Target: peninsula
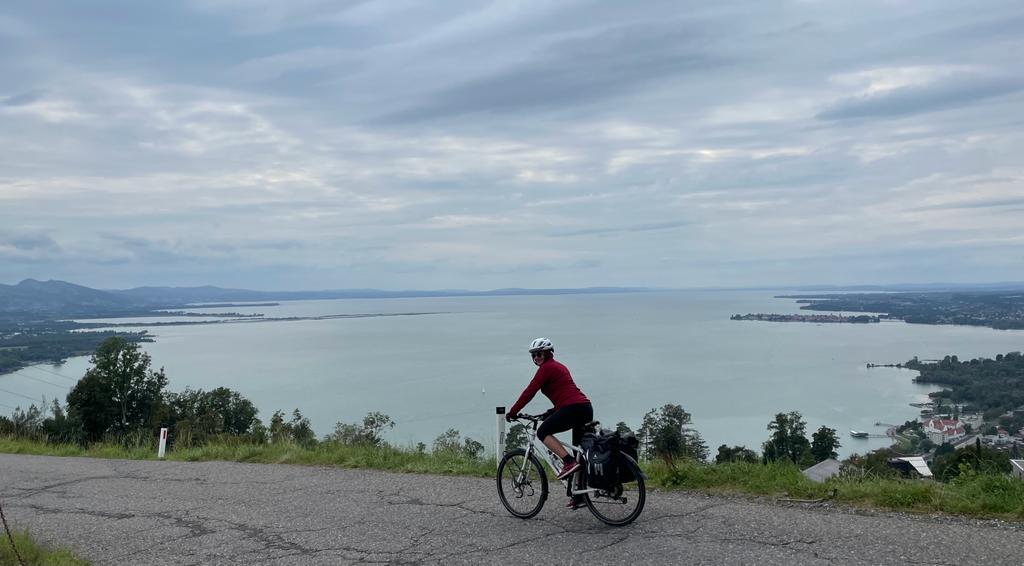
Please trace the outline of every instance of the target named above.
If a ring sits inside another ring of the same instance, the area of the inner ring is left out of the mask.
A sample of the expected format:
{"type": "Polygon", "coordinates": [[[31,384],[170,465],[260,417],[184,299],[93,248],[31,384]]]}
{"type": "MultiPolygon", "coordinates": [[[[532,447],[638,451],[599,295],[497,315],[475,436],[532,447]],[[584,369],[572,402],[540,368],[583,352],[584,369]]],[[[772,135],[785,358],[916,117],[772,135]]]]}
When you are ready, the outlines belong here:
{"type": "Polygon", "coordinates": [[[832,314],[814,314],[810,315],[792,314],[771,314],[759,313],[742,315],[737,314],[730,316],[730,320],[781,322],[837,323],[878,323],[881,319],[877,316],[861,315],[851,316],[847,316],[832,314]]]}

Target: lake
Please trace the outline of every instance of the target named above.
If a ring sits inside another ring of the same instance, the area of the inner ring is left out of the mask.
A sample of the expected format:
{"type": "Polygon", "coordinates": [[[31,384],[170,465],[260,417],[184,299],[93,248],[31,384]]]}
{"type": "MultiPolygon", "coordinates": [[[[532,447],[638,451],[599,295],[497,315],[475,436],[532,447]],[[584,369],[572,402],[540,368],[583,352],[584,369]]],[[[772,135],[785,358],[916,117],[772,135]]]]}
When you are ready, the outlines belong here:
{"type": "MultiPolygon", "coordinates": [[[[648,410],[669,403],[683,405],[714,454],[718,444],[743,445],[756,449],[769,437],[766,426],[776,412],[801,411],[808,424],[808,436],[822,424],[839,430],[842,456],[888,445],[886,438],[851,439],[850,428],[885,434],[875,422],[899,424],[918,415],[908,403],[925,400],[929,387],[912,383],[915,372],[888,368],[866,369],[865,363],[901,363],[915,356],[927,360],[953,353],[964,359],[1024,349],[1024,331],[998,331],[979,327],[911,325],[896,321],[873,324],[779,323],[729,320],[730,314],[801,312],[794,301],[772,297],[785,291],[669,291],[621,294],[293,301],[274,307],[234,307],[209,311],[259,312],[271,317],[353,314],[435,313],[417,315],[150,328],[157,342],[142,345],[157,367],[165,367],[171,390],[227,386],[255,402],[265,423],[274,410],[299,408],[322,437],[339,421],[358,422],[369,411],[383,411],[398,423],[386,438],[397,445],[427,444],[451,427],[490,446],[494,445],[494,406],[511,406],[536,370],[525,349],[535,336],[552,338],[558,359],[569,367],[577,383],[594,403],[597,418],[607,427],[621,420],[636,429],[648,410]]],[[[62,366],[29,368],[0,378],[0,388],[32,398],[61,396],[88,367],[87,358],[74,358],[62,366]]],[[[0,404],[24,406],[31,401],[0,391],[0,404]]],[[[550,406],[540,394],[527,409],[539,413],[550,406]]]]}

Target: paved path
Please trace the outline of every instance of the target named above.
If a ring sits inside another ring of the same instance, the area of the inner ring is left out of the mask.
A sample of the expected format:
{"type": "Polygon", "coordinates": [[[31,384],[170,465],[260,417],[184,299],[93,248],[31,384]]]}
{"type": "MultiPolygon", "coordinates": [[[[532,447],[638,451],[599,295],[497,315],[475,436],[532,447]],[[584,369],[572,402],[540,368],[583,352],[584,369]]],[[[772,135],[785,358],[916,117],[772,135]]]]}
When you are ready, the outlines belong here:
{"type": "Polygon", "coordinates": [[[374,471],[213,462],[199,463],[109,460],[0,455],[0,502],[17,529],[29,529],[41,540],[68,546],[97,565],[132,564],[163,565],[215,564],[278,565],[395,563],[418,564],[702,564],[785,565],[835,564],[1024,565],[1024,525],[916,517],[885,513],[860,513],[834,508],[787,506],[751,500],[669,492],[654,492],[637,524],[622,528],[605,527],[585,510],[565,511],[560,497],[554,497],[536,518],[524,521],[510,517],[497,500],[493,480],[395,474],[374,471]]]}

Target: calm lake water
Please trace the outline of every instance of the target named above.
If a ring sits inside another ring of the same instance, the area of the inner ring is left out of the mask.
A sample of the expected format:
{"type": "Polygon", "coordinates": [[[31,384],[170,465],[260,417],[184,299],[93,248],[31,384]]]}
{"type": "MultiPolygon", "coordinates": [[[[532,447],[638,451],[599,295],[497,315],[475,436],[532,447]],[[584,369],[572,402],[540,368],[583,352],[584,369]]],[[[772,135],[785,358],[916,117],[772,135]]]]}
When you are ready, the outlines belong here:
{"type": "MultiPolygon", "coordinates": [[[[262,312],[269,317],[353,314],[437,313],[405,316],[150,328],[157,342],[143,345],[157,367],[165,367],[172,389],[230,387],[255,402],[265,423],[274,410],[300,408],[320,435],[330,432],[337,421],[358,422],[368,411],[382,411],[398,422],[387,438],[399,445],[426,444],[451,427],[492,447],[494,440],[494,407],[511,405],[536,370],[525,350],[532,337],[545,336],[554,340],[557,358],[568,366],[579,386],[594,402],[597,418],[609,427],[622,420],[636,429],[647,410],[669,403],[683,405],[713,452],[719,444],[742,444],[758,450],[768,436],[766,426],[776,412],[798,410],[806,417],[809,433],[823,424],[839,430],[843,456],[888,445],[886,438],[850,439],[850,428],[885,434],[876,422],[899,424],[918,415],[908,403],[924,400],[930,388],[912,383],[915,372],[884,368],[866,369],[865,364],[903,362],[916,355],[924,360],[955,354],[964,359],[1024,349],[1024,331],[1002,331],[971,327],[911,325],[895,322],[865,325],[730,321],[731,314],[754,312],[800,313],[793,300],[772,298],[780,292],[673,292],[548,296],[297,301],[274,307],[235,307],[210,311],[262,312]]],[[[87,358],[76,358],[59,367],[40,366],[0,377],[0,388],[33,398],[61,396],[88,367],[87,358]]],[[[0,404],[25,406],[29,400],[0,391],[0,404]]],[[[527,409],[540,413],[550,405],[540,394],[527,409]]]]}

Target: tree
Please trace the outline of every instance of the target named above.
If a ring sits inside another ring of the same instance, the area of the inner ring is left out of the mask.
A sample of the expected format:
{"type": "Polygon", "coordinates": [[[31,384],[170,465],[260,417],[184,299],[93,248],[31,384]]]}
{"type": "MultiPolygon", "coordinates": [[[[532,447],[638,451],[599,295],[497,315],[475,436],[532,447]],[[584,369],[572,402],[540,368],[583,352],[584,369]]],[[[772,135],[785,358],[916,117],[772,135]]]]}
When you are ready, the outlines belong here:
{"type": "Polygon", "coordinates": [[[43,411],[33,403],[27,410],[16,408],[12,415],[11,420],[16,434],[26,436],[35,436],[41,431],[44,418],[43,411]]]}
{"type": "Polygon", "coordinates": [[[371,412],[364,417],[362,425],[350,424],[340,422],[336,424],[334,432],[326,437],[325,441],[351,445],[365,445],[378,446],[385,443],[381,435],[385,428],[394,428],[394,423],[389,416],[380,412],[371,412]]]}
{"type": "Polygon", "coordinates": [[[949,481],[963,474],[971,472],[980,473],[1005,474],[1011,470],[1010,457],[1007,453],[994,449],[977,446],[975,449],[954,450],[934,458],[931,464],[931,468],[935,477],[942,481],[949,481]]]}
{"type": "Polygon", "coordinates": [[[889,464],[889,459],[903,455],[890,448],[881,448],[865,455],[855,454],[843,461],[843,468],[847,470],[859,470],[863,474],[869,474],[873,476],[887,478],[900,476],[899,472],[889,464]]]}
{"type": "Polygon", "coordinates": [[[308,419],[303,416],[298,408],[293,411],[291,421],[287,422],[284,419],[284,413],[279,410],[272,415],[270,429],[270,437],[272,442],[293,442],[307,447],[316,443],[315,434],[308,419]]]}
{"type": "Polygon", "coordinates": [[[838,455],[836,449],[841,446],[835,429],[830,428],[823,425],[812,435],[812,441],[810,449],[811,454],[814,458],[815,462],[821,462],[830,458],[836,458],[838,455]]]}
{"type": "Polygon", "coordinates": [[[478,459],[485,448],[481,443],[471,438],[467,437],[464,441],[462,448],[463,454],[472,459],[478,459]]]}
{"type": "Polygon", "coordinates": [[[460,436],[460,432],[456,429],[449,429],[434,440],[432,449],[434,453],[440,453],[461,454],[474,459],[484,448],[482,444],[468,437],[464,439],[460,436]]]}
{"type": "Polygon", "coordinates": [[[68,443],[83,444],[84,440],[81,421],[71,417],[64,409],[57,399],[53,399],[51,409],[51,416],[43,421],[42,426],[49,443],[62,444],[68,443]]]}
{"type": "Polygon", "coordinates": [[[139,345],[115,336],[103,341],[90,360],[93,365],[67,396],[69,410],[76,418],[81,420],[87,440],[97,440],[108,432],[123,433],[153,424],[152,420],[163,400],[162,393],[167,384],[167,379],[162,368],[155,372],[150,369],[151,357],[141,350],[139,345]]]}
{"type": "Polygon", "coordinates": [[[256,417],[258,412],[253,403],[236,392],[224,387],[220,387],[208,392],[186,388],[182,393],[170,393],[166,395],[166,409],[162,419],[172,430],[175,443],[187,446],[203,443],[211,437],[219,434],[242,435],[251,435],[259,421],[256,417]]]}
{"type": "Polygon", "coordinates": [[[773,421],[768,424],[767,429],[772,432],[771,438],[762,445],[764,457],[768,462],[786,458],[794,463],[809,463],[810,455],[810,444],[805,435],[806,424],[802,419],[802,415],[796,411],[788,413],[777,413],[773,421]]]}
{"type": "Polygon", "coordinates": [[[505,449],[507,451],[513,450],[525,446],[528,440],[528,435],[526,427],[520,423],[516,423],[511,426],[506,434],[505,449]]]}
{"type": "Polygon", "coordinates": [[[448,454],[460,456],[472,459],[478,459],[484,448],[482,444],[468,437],[463,440],[460,436],[458,429],[448,429],[447,431],[436,438],[433,443],[433,452],[436,454],[448,454]]]}
{"type": "Polygon", "coordinates": [[[757,454],[744,446],[738,446],[730,447],[723,444],[718,447],[718,453],[715,458],[715,464],[721,464],[735,462],[741,462],[756,463],[758,460],[757,454]]]}
{"type": "Polygon", "coordinates": [[[256,417],[258,412],[253,403],[236,392],[224,387],[219,387],[206,394],[206,408],[218,417],[220,425],[219,432],[237,435],[243,435],[251,432],[253,426],[257,421],[256,417]]]}
{"type": "Polygon", "coordinates": [[[284,414],[282,410],[277,410],[272,415],[269,428],[270,439],[272,443],[276,443],[286,441],[289,439],[289,435],[286,429],[286,424],[284,420],[284,414]]]}
{"type": "Polygon", "coordinates": [[[683,457],[702,461],[708,458],[708,449],[699,432],[686,426],[691,423],[691,415],[678,405],[667,404],[659,409],[652,409],[644,417],[640,432],[644,440],[644,448],[648,457],[659,457],[672,466],[675,458],[683,457]]]}

